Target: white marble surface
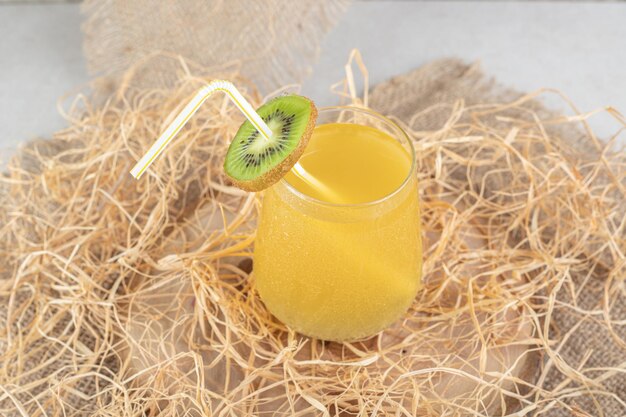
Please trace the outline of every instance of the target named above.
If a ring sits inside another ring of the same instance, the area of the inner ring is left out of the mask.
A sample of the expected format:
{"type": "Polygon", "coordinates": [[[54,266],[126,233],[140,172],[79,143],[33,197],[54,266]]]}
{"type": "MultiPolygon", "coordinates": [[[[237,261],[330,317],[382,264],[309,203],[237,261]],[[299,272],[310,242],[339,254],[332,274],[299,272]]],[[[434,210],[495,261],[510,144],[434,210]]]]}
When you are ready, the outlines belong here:
{"type": "Polygon", "coordinates": [[[57,129],[62,128],[65,124],[57,109],[57,100],[63,95],[86,82],[88,78],[82,54],[82,43],[80,27],[81,17],[78,4],[54,4],[38,5],[0,4],[0,163],[5,162],[15,148],[20,142],[39,136],[48,136],[57,129]]]}
{"type": "MultiPolygon", "coordinates": [[[[559,89],[567,93],[584,112],[609,104],[626,113],[626,2],[513,2],[391,1],[366,1],[353,4],[338,26],[323,42],[321,55],[312,77],[304,83],[303,92],[313,97],[321,104],[332,104],[334,100],[329,91],[329,85],[342,78],[344,64],[351,49],[357,47],[362,51],[373,83],[414,68],[432,59],[455,55],[470,61],[481,60],[484,70],[504,83],[520,90],[530,91],[545,86],[559,89]]],[[[58,98],[84,84],[88,79],[82,54],[79,4],[0,4],[0,159],[5,160],[20,142],[38,136],[47,136],[65,124],[56,107],[58,98]]],[[[618,127],[608,117],[594,118],[594,126],[601,134],[608,135],[618,127]]]]}

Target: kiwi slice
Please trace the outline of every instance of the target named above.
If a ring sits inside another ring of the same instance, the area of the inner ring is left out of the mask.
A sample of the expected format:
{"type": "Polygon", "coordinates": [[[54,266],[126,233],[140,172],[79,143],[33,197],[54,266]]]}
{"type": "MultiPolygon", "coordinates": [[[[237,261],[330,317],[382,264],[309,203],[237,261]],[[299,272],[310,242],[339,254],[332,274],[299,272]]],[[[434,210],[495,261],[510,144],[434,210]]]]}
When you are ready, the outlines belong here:
{"type": "Polygon", "coordinates": [[[226,156],[224,166],[225,172],[235,185],[242,189],[249,191],[258,191],[267,188],[281,179],[293,166],[298,160],[304,151],[314,128],[317,115],[317,110],[313,102],[305,97],[297,95],[285,95],[273,99],[257,109],[258,114],[267,124],[274,134],[268,141],[248,120],[244,122],[231,143],[226,156]]]}

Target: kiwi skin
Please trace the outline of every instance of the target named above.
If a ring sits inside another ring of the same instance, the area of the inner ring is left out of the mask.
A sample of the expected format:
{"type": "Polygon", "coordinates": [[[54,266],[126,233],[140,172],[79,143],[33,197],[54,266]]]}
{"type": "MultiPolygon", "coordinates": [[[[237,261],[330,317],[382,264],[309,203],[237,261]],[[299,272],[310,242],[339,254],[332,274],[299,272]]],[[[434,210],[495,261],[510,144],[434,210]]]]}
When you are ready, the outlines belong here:
{"type": "Polygon", "coordinates": [[[226,174],[226,175],[236,187],[249,192],[256,192],[264,190],[277,182],[285,176],[297,162],[304,152],[315,127],[318,113],[317,109],[313,101],[307,98],[310,103],[311,111],[307,125],[304,132],[301,137],[296,148],[278,165],[255,179],[244,181],[238,180],[226,174]]]}

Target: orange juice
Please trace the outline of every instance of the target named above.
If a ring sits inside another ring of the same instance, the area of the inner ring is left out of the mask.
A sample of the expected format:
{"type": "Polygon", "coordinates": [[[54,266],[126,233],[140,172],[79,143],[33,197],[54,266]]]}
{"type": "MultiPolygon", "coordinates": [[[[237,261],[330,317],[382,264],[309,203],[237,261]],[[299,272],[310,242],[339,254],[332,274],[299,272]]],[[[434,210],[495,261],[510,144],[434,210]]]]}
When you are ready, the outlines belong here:
{"type": "MultiPolygon", "coordinates": [[[[389,133],[362,123],[371,117],[370,125],[391,124],[376,113],[344,109],[343,113],[353,111],[361,123],[318,123],[299,165],[315,181],[307,180],[293,170],[280,182],[265,192],[255,248],[254,268],[257,288],[264,303],[275,316],[294,330],[312,337],[328,340],[353,340],[375,334],[403,315],[415,297],[421,278],[421,252],[420,221],[416,178],[413,169],[413,150],[405,135],[394,125],[388,126],[389,133]]],[[[325,115],[332,120],[339,115],[325,115]]]]}

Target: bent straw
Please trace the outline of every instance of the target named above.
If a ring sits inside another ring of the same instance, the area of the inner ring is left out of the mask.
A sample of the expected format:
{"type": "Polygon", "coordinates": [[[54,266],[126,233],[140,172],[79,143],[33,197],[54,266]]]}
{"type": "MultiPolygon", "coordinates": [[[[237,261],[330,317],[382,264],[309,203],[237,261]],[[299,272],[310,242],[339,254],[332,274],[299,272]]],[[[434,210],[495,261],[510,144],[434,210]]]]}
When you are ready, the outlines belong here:
{"type": "MultiPolygon", "coordinates": [[[[223,80],[214,80],[200,90],[194,97],[183,109],[147,152],[135,165],[130,172],[134,178],[139,179],[146,170],[200,107],[214,92],[219,91],[225,92],[230,99],[261,134],[265,140],[270,140],[273,134],[271,130],[250,104],[231,82],[223,80]]],[[[298,161],[292,170],[294,174],[313,187],[318,189],[333,201],[338,199],[338,195],[305,170],[298,161]]]]}
{"type": "Polygon", "coordinates": [[[290,172],[303,181],[319,191],[323,194],[328,201],[341,204],[345,203],[344,199],[337,193],[308,172],[304,168],[298,161],[293,167],[290,172]]]}
{"type": "Polygon", "coordinates": [[[267,141],[272,137],[272,131],[243,96],[231,82],[223,80],[214,80],[200,90],[178,115],[147,152],[136,164],[129,173],[138,180],[145,171],[160,154],[167,145],[175,136],[195,113],[198,109],[214,92],[219,91],[225,92],[231,100],[267,141]]]}

